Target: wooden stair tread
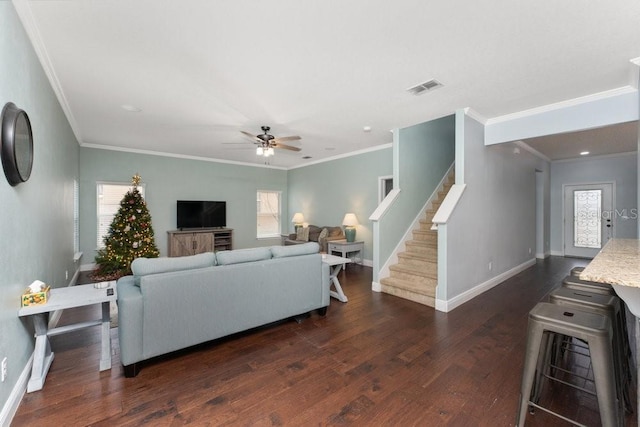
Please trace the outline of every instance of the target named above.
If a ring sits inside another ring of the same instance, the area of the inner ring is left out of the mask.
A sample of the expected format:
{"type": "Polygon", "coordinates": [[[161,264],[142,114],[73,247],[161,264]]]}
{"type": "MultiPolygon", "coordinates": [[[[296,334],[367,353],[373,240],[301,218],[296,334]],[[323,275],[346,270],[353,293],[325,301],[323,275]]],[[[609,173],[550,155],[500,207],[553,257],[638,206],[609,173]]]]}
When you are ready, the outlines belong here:
{"type": "Polygon", "coordinates": [[[398,258],[409,258],[417,260],[421,260],[427,262],[437,263],[437,259],[431,255],[420,252],[409,252],[405,251],[403,252],[399,252],[398,254],[398,258]]]}
{"type": "Polygon", "coordinates": [[[433,248],[437,247],[437,241],[421,240],[409,240],[404,243],[408,247],[406,248],[413,247],[429,247],[433,248]]]}

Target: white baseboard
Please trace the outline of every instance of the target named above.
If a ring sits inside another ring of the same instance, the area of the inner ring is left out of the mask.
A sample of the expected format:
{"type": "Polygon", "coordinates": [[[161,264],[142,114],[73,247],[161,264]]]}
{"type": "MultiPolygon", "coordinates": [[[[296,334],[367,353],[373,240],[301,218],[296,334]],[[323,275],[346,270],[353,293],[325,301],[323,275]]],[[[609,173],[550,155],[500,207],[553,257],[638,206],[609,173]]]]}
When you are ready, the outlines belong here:
{"type": "Polygon", "coordinates": [[[28,381],[30,377],[34,357],[33,353],[28,360],[5,404],[0,413],[0,426],[9,426],[15,415],[23,397],[26,392],[28,381]]]}
{"type": "Polygon", "coordinates": [[[532,266],[536,264],[536,259],[534,258],[523,263],[499,275],[492,278],[487,281],[476,286],[449,300],[440,300],[436,299],[436,310],[446,312],[450,311],[499,284],[532,266]]]}
{"type": "Polygon", "coordinates": [[[95,270],[96,265],[95,263],[91,263],[89,264],[82,264],[80,267],[80,271],[92,271],[94,268],[95,270]]]}
{"type": "Polygon", "coordinates": [[[551,256],[563,256],[565,255],[563,251],[557,251],[551,250],[550,253],[551,256]]]}
{"type": "Polygon", "coordinates": [[[377,292],[381,292],[381,284],[377,282],[373,281],[372,282],[372,291],[377,292]]]}
{"type": "Polygon", "coordinates": [[[536,253],[536,258],[539,259],[545,259],[549,257],[551,255],[550,252],[547,252],[543,253],[536,253]]]}

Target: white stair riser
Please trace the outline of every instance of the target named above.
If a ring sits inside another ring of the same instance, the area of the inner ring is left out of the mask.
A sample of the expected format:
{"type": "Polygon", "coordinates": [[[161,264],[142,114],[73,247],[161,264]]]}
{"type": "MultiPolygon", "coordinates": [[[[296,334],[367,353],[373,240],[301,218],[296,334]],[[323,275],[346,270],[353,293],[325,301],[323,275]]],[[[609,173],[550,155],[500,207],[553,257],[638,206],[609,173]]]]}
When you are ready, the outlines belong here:
{"type": "Polygon", "coordinates": [[[437,274],[426,272],[422,274],[416,274],[409,272],[405,271],[401,271],[393,269],[390,269],[390,277],[408,281],[415,283],[424,284],[431,284],[435,280],[437,280],[437,274]]]}

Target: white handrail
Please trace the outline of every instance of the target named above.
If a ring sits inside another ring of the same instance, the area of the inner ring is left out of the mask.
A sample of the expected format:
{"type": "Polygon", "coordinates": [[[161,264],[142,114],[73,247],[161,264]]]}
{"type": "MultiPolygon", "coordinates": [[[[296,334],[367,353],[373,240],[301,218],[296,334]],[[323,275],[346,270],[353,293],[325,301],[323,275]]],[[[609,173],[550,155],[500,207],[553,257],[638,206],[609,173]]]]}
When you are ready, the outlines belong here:
{"type": "Polygon", "coordinates": [[[466,187],[466,184],[454,184],[449,191],[446,196],[441,205],[434,216],[432,220],[433,224],[438,225],[447,223],[456,206],[462,195],[466,187]]]}

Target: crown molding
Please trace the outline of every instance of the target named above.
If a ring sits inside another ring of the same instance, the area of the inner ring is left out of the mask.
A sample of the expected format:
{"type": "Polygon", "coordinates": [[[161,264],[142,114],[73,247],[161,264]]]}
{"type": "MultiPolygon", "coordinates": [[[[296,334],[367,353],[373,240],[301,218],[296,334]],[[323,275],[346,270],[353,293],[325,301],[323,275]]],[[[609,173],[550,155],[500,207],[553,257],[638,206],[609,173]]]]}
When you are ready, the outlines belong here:
{"type": "Polygon", "coordinates": [[[289,167],[288,170],[291,170],[314,165],[350,157],[380,150],[390,148],[392,148],[392,143],[387,143],[385,144],[377,145],[377,146],[350,152],[344,154],[338,155],[323,159],[295,166],[289,167]]]}
{"type": "Polygon", "coordinates": [[[76,121],[55,71],[38,28],[32,9],[28,0],[12,0],[13,5],[37,56],[54,92],[67,119],[77,141],[80,142],[82,138],[76,121]]]}
{"type": "Polygon", "coordinates": [[[469,107],[463,109],[464,113],[468,116],[472,118],[482,124],[486,126],[488,119],[476,111],[469,107]]]}
{"type": "Polygon", "coordinates": [[[631,93],[637,92],[637,89],[631,86],[625,86],[620,88],[609,90],[555,103],[542,106],[488,119],[485,124],[488,126],[517,119],[523,118],[575,106],[586,104],[597,101],[631,93]]]}
{"type": "Polygon", "coordinates": [[[282,170],[289,170],[285,167],[283,167],[268,165],[262,165],[251,163],[204,157],[188,155],[160,152],[149,150],[145,150],[120,147],[98,144],[84,143],[80,143],[80,146],[84,148],[90,148],[139,154],[184,159],[228,164],[252,167],[282,170]]]}

